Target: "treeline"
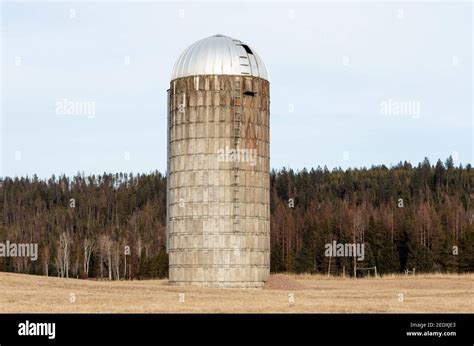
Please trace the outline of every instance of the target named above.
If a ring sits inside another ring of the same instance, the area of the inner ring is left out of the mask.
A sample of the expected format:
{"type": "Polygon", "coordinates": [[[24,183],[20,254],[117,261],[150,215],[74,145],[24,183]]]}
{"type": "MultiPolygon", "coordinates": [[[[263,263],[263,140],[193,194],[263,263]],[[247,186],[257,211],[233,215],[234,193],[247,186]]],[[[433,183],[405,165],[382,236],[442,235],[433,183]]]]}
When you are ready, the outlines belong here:
{"type": "Polygon", "coordinates": [[[341,274],[343,269],[352,276],[354,266],[361,268],[377,267],[378,273],[396,273],[416,268],[416,272],[457,272],[474,271],[474,212],[472,206],[474,175],[471,165],[455,167],[450,156],[444,164],[439,160],[433,167],[427,159],[415,167],[405,161],[391,168],[380,166],[368,169],[330,170],[320,168],[296,173],[289,169],[272,173],[271,207],[272,211],[271,230],[271,262],[274,273],[282,271],[341,274]],[[325,256],[325,245],[334,241],[344,244],[349,243],[364,244],[365,252],[364,261],[360,262],[354,258],[325,256]]]}
{"type": "Polygon", "coordinates": [[[27,258],[13,257],[0,259],[0,270],[35,274],[85,278],[89,277],[114,279],[131,278],[166,277],[168,269],[167,256],[165,248],[166,178],[157,172],[144,175],[120,174],[107,174],[88,176],[79,174],[71,179],[65,176],[53,177],[46,181],[36,178],[4,178],[1,188],[2,198],[1,202],[2,217],[0,229],[0,242],[7,240],[18,243],[38,243],[39,252],[37,261],[33,262],[27,258]]]}
{"type": "MultiPolygon", "coordinates": [[[[474,174],[471,165],[455,167],[451,157],[444,164],[439,160],[433,167],[427,159],[415,167],[406,162],[390,168],[379,166],[368,169],[331,170],[320,168],[296,172],[286,169],[271,172],[271,268],[273,272],[300,272],[340,274],[344,267],[346,274],[351,275],[355,264],[360,268],[377,266],[378,273],[395,273],[414,268],[419,272],[457,272],[474,271],[474,217],[472,209],[474,174]],[[364,244],[365,253],[364,260],[359,262],[350,257],[326,257],[325,245],[334,242],[364,244]]],[[[168,262],[165,245],[166,177],[158,172],[142,175],[122,174],[104,174],[96,176],[54,177],[46,181],[36,177],[4,178],[0,185],[1,199],[0,242],[38,243],[39,252],[37,261],[19,257],[0,257],[0,271],[84,278],[135,279],[167,276],[168,262]]]]}

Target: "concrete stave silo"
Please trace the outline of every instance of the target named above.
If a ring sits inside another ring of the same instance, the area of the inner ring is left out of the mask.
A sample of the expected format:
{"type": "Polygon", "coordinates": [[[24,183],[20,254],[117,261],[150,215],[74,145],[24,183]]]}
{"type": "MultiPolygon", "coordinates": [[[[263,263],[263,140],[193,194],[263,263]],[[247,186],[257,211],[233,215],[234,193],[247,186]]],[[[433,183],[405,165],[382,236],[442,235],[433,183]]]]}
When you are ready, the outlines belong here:
{"type": "Polygon", "coordinates": [[[261,59],[251,48],[240,41],[221,35],[216,35],[197,42],[184,51],[175,64],[168,94],[168,153],[167,246],[169,254],[169,279],[171,284],[228,287],[262,287],[269,275],[270,247],[269,114],[269,84],[266,69],[261,59]]]}

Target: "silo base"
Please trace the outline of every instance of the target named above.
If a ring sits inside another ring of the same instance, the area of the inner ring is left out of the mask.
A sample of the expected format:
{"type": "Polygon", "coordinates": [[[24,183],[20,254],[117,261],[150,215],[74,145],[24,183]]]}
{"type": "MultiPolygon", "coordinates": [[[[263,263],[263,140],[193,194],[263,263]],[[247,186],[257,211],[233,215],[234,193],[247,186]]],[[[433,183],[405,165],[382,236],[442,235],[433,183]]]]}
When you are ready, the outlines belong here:
{"type": "Polygon", "coordinates": [[[169,280],[170,285],[181,286],[219,287],[238,288],[259,288],[263,287],[269,276],[269,268],[265,266],[255,266],[251,268],[224,268],[170,267],[169,280]]]}
{"type": "Polygon", "coordinates": [[[173,286],[194,286],[201,287],[224,288],[263,288],[266,282],[223,282],[219,281],[215,282],[203,282],[191,281],[187,282],[181,281],[169,281],[169,284],[173,286]]]}

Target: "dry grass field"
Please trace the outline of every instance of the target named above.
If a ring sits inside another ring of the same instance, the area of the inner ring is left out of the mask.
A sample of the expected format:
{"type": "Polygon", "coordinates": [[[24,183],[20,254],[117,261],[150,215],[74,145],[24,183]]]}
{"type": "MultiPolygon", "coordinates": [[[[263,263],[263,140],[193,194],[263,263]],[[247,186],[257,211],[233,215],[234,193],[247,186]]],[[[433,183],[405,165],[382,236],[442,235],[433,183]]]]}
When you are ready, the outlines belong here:
{"type": "Polygon", "coordinates": [[[0,313],[28,312],[91,313],[155,313],[162,312],[223,313],[296,312],[321,312],[325,313],[366,312],[372,313],[417,312],[474,312],[474,274],[460,275],[449,275],[439,274],[412,276],[388,276],[381,278],[347,279],[310,275],[273,275],[265,289],[223,289],[169,286],[167,280],[125,281],[116,282],[68,279],[7,273],[0,273],[0,313]]]}

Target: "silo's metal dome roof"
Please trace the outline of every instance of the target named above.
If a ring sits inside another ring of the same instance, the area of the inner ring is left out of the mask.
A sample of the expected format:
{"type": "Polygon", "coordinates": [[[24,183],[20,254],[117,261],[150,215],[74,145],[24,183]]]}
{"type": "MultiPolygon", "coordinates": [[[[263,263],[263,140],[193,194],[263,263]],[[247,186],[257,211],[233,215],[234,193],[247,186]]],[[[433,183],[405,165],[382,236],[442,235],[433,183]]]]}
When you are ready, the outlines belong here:
{"type": "Polygon", "coordinates": [[[267,70],[262,60],[254,50],[244,43],[239,40],[219,34],[201,40],[196,42],[187,48],[180,56],[175,63],[172,74],[171,80],[183,77],[197,75],[245,75],[259,77],[268,80],[267,70]]]}

